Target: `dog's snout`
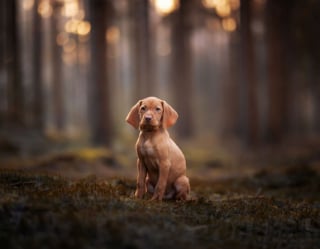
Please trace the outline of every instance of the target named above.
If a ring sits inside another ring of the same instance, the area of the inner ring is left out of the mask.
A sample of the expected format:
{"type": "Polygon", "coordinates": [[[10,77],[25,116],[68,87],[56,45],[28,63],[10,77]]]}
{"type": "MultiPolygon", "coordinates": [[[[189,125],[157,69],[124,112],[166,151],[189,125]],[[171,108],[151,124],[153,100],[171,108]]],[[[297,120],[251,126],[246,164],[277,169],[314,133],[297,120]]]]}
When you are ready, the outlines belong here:
{"type": "Polygon", "coordinates": [[[145,121],[149,122],[150,121],[152,120],[152,116],[150,115],[145,115],[144,119],[145,117],[145,121]]]}

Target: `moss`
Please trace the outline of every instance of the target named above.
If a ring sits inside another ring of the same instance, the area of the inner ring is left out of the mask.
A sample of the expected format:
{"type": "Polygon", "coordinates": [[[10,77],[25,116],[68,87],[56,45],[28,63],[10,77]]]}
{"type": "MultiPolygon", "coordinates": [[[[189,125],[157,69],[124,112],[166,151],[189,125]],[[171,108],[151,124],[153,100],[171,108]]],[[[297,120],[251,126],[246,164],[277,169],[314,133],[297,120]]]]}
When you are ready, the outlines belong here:
{"type": "Polygon", "coordinates": [[[194,180],[193,199],[186,202],[165,201],[161,202],[151,202],[146,199],[138,200],[133,198],[135,185],[133,180],[115,178],[101,179],[91,176],[78,180],[65,179],[61,177],[29,173],[21,171],[0,171],[0,243],[8,248],[153,248],[206,248],[214,246],[221,248],[246,248],[250,247],[277,248],[317,248],[320,242],[320,222],[319,199],[312,201],[289,200],[281,198],[258,195],[252,195],[248,181],[225,181],[213,183],[194,180]],[[214,196],[217,189],[220,193],[214,196]],[[232,192],[237,189],[237,193],[232,192]]]}
{"type": "Polygon", "coordinates": [[[84,148],[61,151],[57,152],[53,152],[41,155],[34,157],[24,158],[13,158],[1,163],[6,164],[8,168],[31,168],[35,166],[50,164],[61,161],[71,162],[76,161],[88,161],[90,162],[98,160],[107,161],[113,161],[114,159],[113,155],[111,151],[105,148],[93,148],[87,147],[89,148],[84,148]]]}

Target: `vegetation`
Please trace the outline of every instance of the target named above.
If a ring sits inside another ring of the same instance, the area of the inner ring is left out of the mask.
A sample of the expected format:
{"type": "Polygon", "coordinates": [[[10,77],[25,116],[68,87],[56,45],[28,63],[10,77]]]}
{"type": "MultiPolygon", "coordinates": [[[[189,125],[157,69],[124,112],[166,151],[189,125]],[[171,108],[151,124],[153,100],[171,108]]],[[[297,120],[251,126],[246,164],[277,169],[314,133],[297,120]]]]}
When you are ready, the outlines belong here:
{"type": "Polygon", "coordinates": [[[193,178],[191,181],[193,189],[190,200],[183,202],[168,201],[158,202],[149,202],[147,196],[143,201],[133,198],[135,184],[133,178],[98,178],[92,175],[81,179],[71,179],[51,174],[43,174],[18,170],[0,170],[0,242],[3,248],[231,248],[318,248],[320,241],[320,175],[310,167],[291,167],[284,170],[278,171],[262,170],[251,177],[229,179],[213,181],[193,178]]]}

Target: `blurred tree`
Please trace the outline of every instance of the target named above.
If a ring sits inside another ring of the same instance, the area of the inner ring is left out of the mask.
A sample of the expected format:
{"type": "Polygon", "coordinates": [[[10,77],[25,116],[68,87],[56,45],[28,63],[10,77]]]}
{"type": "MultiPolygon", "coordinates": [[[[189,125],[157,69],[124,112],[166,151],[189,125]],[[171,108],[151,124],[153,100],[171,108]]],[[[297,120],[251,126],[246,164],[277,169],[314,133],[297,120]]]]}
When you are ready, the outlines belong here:
{"type": "Polygon", "coordinates": [[[266,31],[267,53],[268,91],[268,107],[267,139],[271,142],[280,142],[287,127],[288,113],[287,104],[288,106],[288,78],[287,74],[288,69],[287,66],[289,62],[287,60],[287,47],[289,46],[290,42],[288,31],[290,26],[289,20],[290,20],[291,9],[293,2],[288,0],[286,1],[268,0],[266,4],[266,31]]]}
{"type": "Polygon", "coordinates": [[[7,64],[6,66],[7,57],[6,52],[7,54],[7,24],[8,20],[6,15],[7,11],[5,7],[8,3],[5,1],[1,1],[0,4],[0,125],[1,123],[2,125],[5,120],[7,115],[6,110],[7,112],[7,85],[5,81],[7,74],[7,64]]]}
{"type": "MultiPolygon", "coordinates": [[[[312,132],[320,133],[320,83],[319,85],[320,79],[320,46],[319,48],[320,33],[315,31],[318,29],[320,8],[320,1],[309,0],[303,1],[298,1],[296,0],[292,15],[293,21],[292,25],[294,28],[293,32],[294,44],[293,50],[297,54],[296,63],[295,63],[298,68],[304,68],[306,71],[305,75],[306,81],[303,87],[308,90],[311,94],[313,105],[313,109],[312,114],[313,124],[311,124],[312,132]]],[[[305,108],[301,108],[301,112],[305,112],[305,108]]],[[[299,86],[303,84],[303,82],[299,82],[299,86]]]]}
{"type": "Polygon", "coordinates": [[[6,85],[7,91],[7,107],[8,115],[7,115],[9,122],[20,124],[24,124],[24,117],[23,119],[24,108],[23,89],[21,80],[20,53],[18,37],[17,14],[17,5],[16,1],[1,1],[0,9],[1,17],[1,25],[3,29],[1,29],[1,40],[3,48],[0,58],[1,64],[1,70],[3,70],[2,83],[6,85]]]}
{"type": "Polygon", "coordinates": [[[240,7],[241,36],[242,52],[243,84],[241,92],[242,103],[244,98],[246,102],[241,105],[245,108],[241,111],[245,113],[242,116],[246,119],[241,121],[243,128],[241,129],[245,139],[249,145],[255,145],[258,143],[259,129],[258,111],[257,90],[257,78],[256,74],[257,72],[254,49],[254,44],[252,30],[252,0],[242,0],[240,7]]]}
{"type": "Polygon", "coordinates": [[[133,29],[134,57],[138,62],[134,64],[135,68],[135,73],[136,77],[135,81],[136,87],[133,88],[135,92],[134,95],[137,99],[140,99],[152,94],[153,94],[154,79],[152,79],[153,73],[153,64],[151,58],[151,47],[152,39],[149,24],[150,26],[149,13],[149,0],[129,0],[130,8],[130,13],[133,19],[133,29]]]}
{"type": "Polygon", "coordinates": [[[277,142],[293,134],[303,137],[320,131],[320,72],[320,57],[318,24],[320,9],[320,2],[313,0],[269,0],[265,1],[241,0],[240,11],[238,1],[218,1],[182,0],[170,11],[162,12],[155,8],[155,1],[143,0],[128,0],[34,1],[16,1],[0,1],[0,123],[8,121],[26,125],[31,121],[33,126],[42,130],[45,124],[59,131],[73,132],[78,124],[77,117],[83,115],[91,126],[93,142],[105,145],[113,143],[115,130],[112,124],[118,122],[118,112],[111,108],[123,103],[116,99],[125,92],[128,97],[136,99],[152,94],[155,87],[162,95],[171,94],[172,104],[181,116],[176,131],[182,138],[211,132],[215,135],[223,130],[232,131],[237,130],[237,137],[253,146],[260,142],[277,142]],[[89,120],[83,113],[86,106],[87,88],[89,97],[89,120]],[[66,23],[73,20],[73,30],[66,31],[66,23]],[[194,127],[201,122],[205,131],[196,131],[194,127]],[[218,12],[217,4],[226,7],[218,12]],[[91,23],[81,20],[89,16],[91,23]],[[90,70],[88,89],[86,76],[90,70]],[[169,84],[162,84],[168,77],[169,70],[169,84]],[[68,52],[66,44],[73,41],[68,52]],[[240,13],[240,28],[237,27],[240,13]],[[77,84],[78,78],[83,83],[77,84]],[[227,92],[221,94],[221,89],[227,92]]]}
{"type": "Polygon", "coordinates": [[[43,72],[42,65],[42,31],[41,33],[42,28],[41,23],[42,25],[42,19],[38,12],[38,8],[39,0],[36,0],[33,9],[33,33],[34,45],[33,77],[34,75],[33,84],[33,106],[32,110],[33,114],[32,116],[33,126],[43,131],[45,122],[44,117],[44,106],[43,95],[42,72],[43,72]]]}
{"type": "Polygon", "coordinates": [[[59,16],[58,14],[61,9],[61,5],[55,3],[54,5],[53,14],[51,18],[51,30],[53,39],[51,41],[53,59],[52,64],[52,96],[53,114],[53,118],[54,126],[57,131],[61,131],[65,128],[66,122],[65,104],[64,97],[64,93],[62,77],[62,69],[61,50],[56,41],[56,37],[58,36],[59,32],[58,28],[59,16]]]}
{"type": "Polygon", "coordinates": [[[89,99],[90,112],[89,114],[91,125],[92,139],[94,143],[102,145],[110,145],[112,141],[112,137],[113,131],[111,115],[111,103],[109,95],[110,93],[109,84],[107,74],[107,59],[106,57],[107,53],[106,32],[112,20],[114,12],[112,2],[103,0],[89,0],[90,18],[92,28],[91,33],[91,81],[89,87],[90,94],[89,99]]]}
{"type": "Polygon", "coordinates": [[[192,68],[192,56],[190,44],[190,39],[192,28],[191,12],[193,8],[193,1],[181,0],[179,9],[172,15],[172,51],[171,74],[171,83],[173,87],[174,99],[175,99],[174,106],[181,117],[184,117],[177,124],[177,134],[182,137],[189,137],[193,135],[193,126],[194,128],[192,105],[193,105],[192,68]]]}
{"type": "Polygon", "coordinates": [[[227,75],[226,82],[223,89],[223,96],[225,96],[222,101],[225,108],[225,114],[223,118],[223,127],[222,131],[225,138],[227,139],[234,136],[239,136],[243,137],[244,126],[244,115],[240,114],[242,110],[241,109],[239,103],[244,102],[240,95],[242,87],[242,82],[238,79],[242,68],[238,66],[242,63],[242,56],[240,52],[238,41],[238,32],[234,32],[236,33],[230,35],[229,54],[228,56],[229,62],[227,75]]]}

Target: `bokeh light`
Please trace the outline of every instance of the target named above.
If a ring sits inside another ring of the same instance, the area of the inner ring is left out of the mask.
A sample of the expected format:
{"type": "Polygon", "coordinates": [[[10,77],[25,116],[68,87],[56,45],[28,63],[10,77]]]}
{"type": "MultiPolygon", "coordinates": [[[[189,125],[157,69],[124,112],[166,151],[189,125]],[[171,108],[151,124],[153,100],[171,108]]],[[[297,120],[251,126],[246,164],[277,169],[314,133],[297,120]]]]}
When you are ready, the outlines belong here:
{"type": "Polygon", "coordinates": [[[230,18],[226,18],[222,20],[222,26],[225,31],[232,32],[236,30],[237,26],[237,24],[234,18],[228,17],[230,18]]]}
{"type": "Polygon", "coordinates": [[[118,27],[114,26],[113,26],[109,28],[108,28],[106,32],[106,39],[107,43],[112,44],[114,44],[118,42],[120,38],[120,31],[118,27]]]}
{"type": "Polygon", "coordinates": [[[76,44],[75,40],[71,38],[69,38],[65,44],[63,46],[63,50],[64,52],[69,53],[75,50],[77,45],[76,44]]]}
{"type": "Polygon", "coordinates": [[[23,0],[22,5],[23,9],[26,10],[31,10],[33,8],[34,4],[34,0],[23,0]]]}
{"type": "Polygon", "coordinates": [[[53,12],[53,10],[49,0],[43,0],[39,3],[38,10],[37,8],[39,15],[40,13],[41,17],[46,18],[52,17],[51,16],[53,12]]]}
{"type": "Polygon", "coordinates": [[[77,0],[65,0],[64,3],[62,11],[62,14],[67,17],[71,17],[76,16],[79,12],[79,4],[77,0]]]}
{"type": "Polygon", "coordinates": [[[152,2],[154,6],[157,13],[161,15],[167,15],[171,13],[177,9],[179,8],[179,1],[177,0],[153,0],[152,2]]]}
{"type": "Polygon", "coordinates": [[[87,21],[82,21],[78,24],[77,28],[77,32],[78,34],[83,36],[88,35],[91,29],[91,24],[87,21]]]}
{"type": "Polygon", "coordinates": [[[216,13],[221,17],[226,17],[230,15],[231,13],[231,8],[228,2],[226,1],[221,1],[216,7],[216,13]]]}
{"type": "Polygon", "coordinates": [[[234,11],[235,11],[239,9],[240,5],[240,0],[202,0],[202,3],[205,8],[215,10],[216,14],[221,17],[227,17],[231,15],[233,10],[234,11]]]}
{"type": "Polygon", "coordinates": [[[56,41],[59,46],[63,46],[64,45],[68,42],[69,38],[68,33],[64,32],[61,32],[57,35],[56,40],[56,41]]]}
{"type": "Polygon", "coordinates": [[[217,5],[219,1],[220,0],[202,0],[202,3],[205,7],[210,9],[211,8],[215,8],[217,5]]]}
{"type": "Polygon", "coordinates": [[[66,22],[64,28],[65,26],[65,31],[69,33],[76,33],[77,31],[78,26],[80,21],[79,20],[71,19],[66,22]]]}

